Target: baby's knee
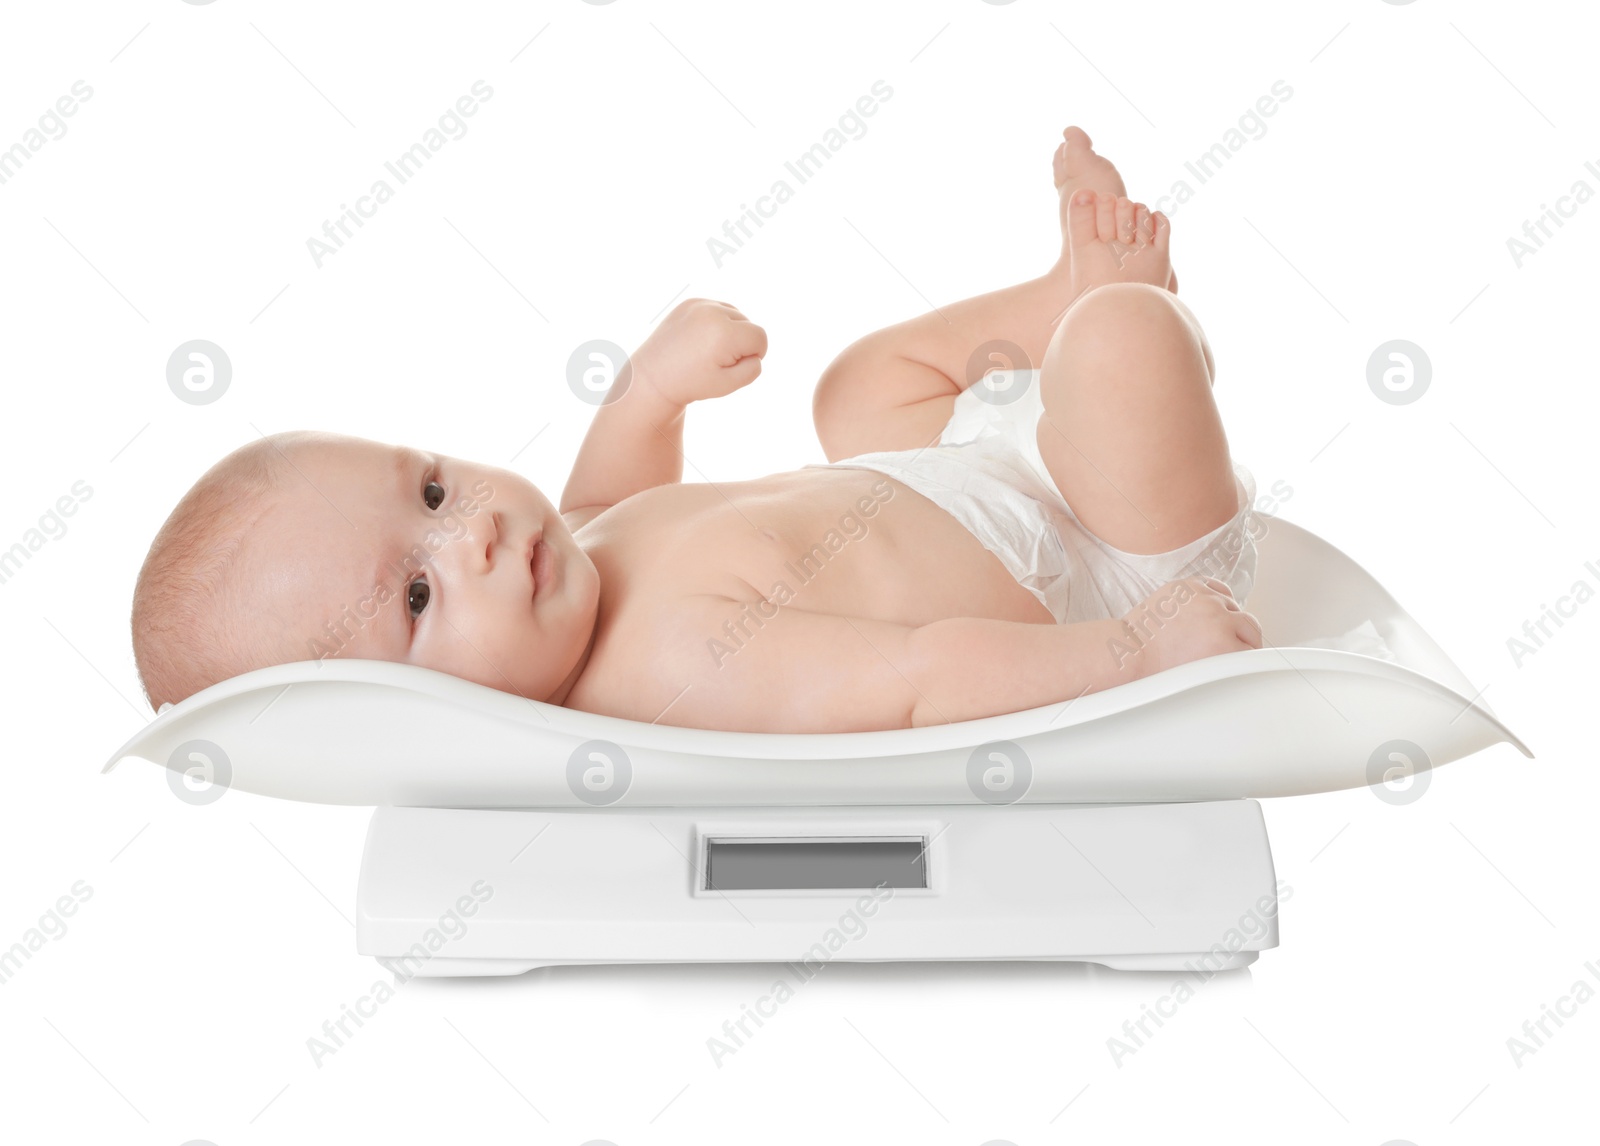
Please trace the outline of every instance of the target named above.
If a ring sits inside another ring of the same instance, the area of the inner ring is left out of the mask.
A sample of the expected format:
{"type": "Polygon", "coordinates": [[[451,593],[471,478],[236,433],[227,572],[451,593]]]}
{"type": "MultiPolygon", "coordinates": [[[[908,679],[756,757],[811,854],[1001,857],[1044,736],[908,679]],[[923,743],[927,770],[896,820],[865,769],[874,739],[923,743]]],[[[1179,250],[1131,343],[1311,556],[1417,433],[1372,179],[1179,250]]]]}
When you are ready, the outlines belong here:
{"type": "Polygon", "coordinates": [[[1203,336],[1186,306],[1165,288],[1143,283],[1112,283],[1089,289],[1070,306],[1053,337],[1050,352],[1053,357],[1065,353],[1079,359],[1085,356],[1110,355],[1122,359],[1134,345],[1146,351],[1204,354],[1203,336]]]}
{"type": "Polygon", "coordinates": [[[1069,322],[1079,324],[1135,323],[1143,325],[1190,321],[1187,310],[1174,294],[1163,287],[1137,282],[1106,283],[1087,290],[1070,306],[1062,320],[1063,327],[1069,322]]]}

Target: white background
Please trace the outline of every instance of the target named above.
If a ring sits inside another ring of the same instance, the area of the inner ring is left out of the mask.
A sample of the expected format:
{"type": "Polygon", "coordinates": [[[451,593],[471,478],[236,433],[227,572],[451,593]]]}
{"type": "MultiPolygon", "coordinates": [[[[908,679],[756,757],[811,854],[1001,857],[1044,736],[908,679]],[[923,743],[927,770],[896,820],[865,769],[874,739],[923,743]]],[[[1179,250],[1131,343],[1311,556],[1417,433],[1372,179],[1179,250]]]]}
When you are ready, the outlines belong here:
{"type": "Polygon", "coordinates": [[[1415,3],[921,4],[371,3],[127,1],[7,5],[0,21],[0,149],[12,145],[79,79],[94,95],[0,190],[7,481],[0,548],[16,542],[79,480],[94,493],[0,591],[7,741],[0,835],[0,948],[17,941],[80,879],[93,896],[0,990],[0,1136],[38,1142],[685,1141],[1157,1142],[1287,1138],[1302,1143],[1573,1141],[1592,1121],[1600,1000],[1586,1003],[1519,1066],[1506,1042],[1583,979],[1600,990],[1593,695],[1600,605],[1587,603],[1519,667],[1505,642],[1600,564],[1593,502],[1593,260],[1600,205],[1586,204],[1519,269],[1505,241],[1600,162],[1592,55],[1598,20],[1585,6],[1415,3]],[[1236,459],[1295,492],[1278,510],[1361,561],[1447,650],[1538,759],[1501,744],[1436,773],[1422,799],[1397,807],[1363,789],[1265,804],[1285,900],[1280,950],[1203,986],[1136,1054],[1115,1064],[1106,1041],[1171,990],[1172,978],[1046,965],[831,966],[719,1068],[705,1042],[774,981],[761,965],[558,970],[507,981],[412,983],[320,1068],[305,1041],[384,974],[353,948],[355,878],[368,811],[229,794],[202,808],[177,800],[156,767],[99,767],[150,715],[136,683],[127,619],[134,578],[156,528],[201,470],[259,433],[314,426],[515,466],[556,498],[591,414],[563,378],[571,348],[600,336],[633,348],[676,297],[723,298],[769,330],[765,373],[749,390],[689,413],[690,480],[736,479],[823,460],[808,419],[813,381],[839,348],[872,329],[1042,272],[1060,245],[1049,159],[1063,125],[1079,122],[1152,203],[1278,79],[1294,90],[1268,127],[1172,214],[1182,294],[1206,325],[1220,366],[1217,394],[1236,459]],[[305,243],[480,78],[495,91],[468,125],[319,271],[305,243]],[[719,270],[705,242],[881,78],[894,95],[840,153],[719,270]],[[218,403],[188,406],[166,387],[167,356],[194,337],[224,346],[235,375],[218,403]],[[1367,356],[1393,337],[1422,345],[1435,373],[1420,402],[1389,406],[1367,388],[1367,356]]]}

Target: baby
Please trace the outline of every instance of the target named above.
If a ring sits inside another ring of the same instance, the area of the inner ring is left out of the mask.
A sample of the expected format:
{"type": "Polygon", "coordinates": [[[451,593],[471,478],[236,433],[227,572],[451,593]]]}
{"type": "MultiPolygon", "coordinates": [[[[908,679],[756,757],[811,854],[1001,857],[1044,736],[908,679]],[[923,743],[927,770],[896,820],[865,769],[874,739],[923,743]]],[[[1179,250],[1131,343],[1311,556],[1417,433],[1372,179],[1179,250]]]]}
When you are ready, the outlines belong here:
{"type": "Polygon", "coordinates": [[[813,417],[828,463],[737,483],[681,484],[684,409],[746,386],[760,374],[766,333],[729,304],[697,299],[679,304],[638,349],[595,415],[557,508],[526,479],[503,469],[394,445],[312,431],[281,432],[238,449],[206,472],[164,523],[139,574],[132,614],[135,655],[148,699],[155,707],[250,669],[332,655],[420,665],[539,701],[645,722],[763,732],[849,732],[968,720],[1069,700],[1199,658],[1263,645],[1257,620],[1242,608],[1255,572],[1253,477],[1232,461],[1212,393],[1213,356],[1170,271],[1168,219],[1127,198],[1118,172],[1071,126],[1053,158],[1064,241],[1059,259],[1044,276],[866,335],[832,361],[814,391],[813,417]]]}

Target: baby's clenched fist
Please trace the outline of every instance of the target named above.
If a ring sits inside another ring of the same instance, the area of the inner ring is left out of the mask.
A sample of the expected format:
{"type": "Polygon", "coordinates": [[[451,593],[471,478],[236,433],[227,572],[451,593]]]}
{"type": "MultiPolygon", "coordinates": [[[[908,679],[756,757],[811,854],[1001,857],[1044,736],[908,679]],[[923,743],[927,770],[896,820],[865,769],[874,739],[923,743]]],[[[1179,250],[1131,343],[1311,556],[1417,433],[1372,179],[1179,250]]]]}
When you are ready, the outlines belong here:
{"type": "Polygon", "coordinates": [[[671,403],[684,407],[694,401],[724,396],[752,382],[759,374],[767,346],[766,332],[730,304],[706,299],[687,299],[677,305],[638,349],[630,362],[637,381],[641,381],[671,403]]]}

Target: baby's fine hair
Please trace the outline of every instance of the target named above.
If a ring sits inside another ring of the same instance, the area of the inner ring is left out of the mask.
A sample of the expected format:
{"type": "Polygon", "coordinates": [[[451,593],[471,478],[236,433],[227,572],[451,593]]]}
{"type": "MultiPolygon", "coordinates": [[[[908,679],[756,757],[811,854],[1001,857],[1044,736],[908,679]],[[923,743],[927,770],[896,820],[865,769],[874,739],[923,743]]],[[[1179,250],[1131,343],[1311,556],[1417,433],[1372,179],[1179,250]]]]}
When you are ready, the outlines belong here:
{"type": "Polygon", "coordinates": [[[245,597],[242,552],[253,528],[272,504],[272,496],[293,473],[283,451],[301,435],[291,431],[253,441],[227,455],[207,470],[177,504],[153,541],[136,581],[131,613],[133,649],[141,684],[152,708],[182,700],[204,688],[245,671],[273,663],[272,650],[256,647],[255,626],[239,623],[252,606],[245,597]]]}

